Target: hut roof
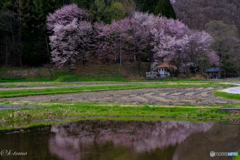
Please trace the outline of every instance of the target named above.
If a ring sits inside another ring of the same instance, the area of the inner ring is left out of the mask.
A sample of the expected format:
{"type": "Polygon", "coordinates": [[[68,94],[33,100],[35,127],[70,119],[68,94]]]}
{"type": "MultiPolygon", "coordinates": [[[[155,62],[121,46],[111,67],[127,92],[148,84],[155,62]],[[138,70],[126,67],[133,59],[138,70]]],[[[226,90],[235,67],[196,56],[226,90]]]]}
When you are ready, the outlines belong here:
{"type": "Polygon", "coordinates": [[[162,68],[168,68],[172,69],[176,69],[178,68],[174,65],[172,65],[168,62],[164,62],[164,63],[160,65],[155,67],[155,69],[162,68]]]}
{"type": "Polygon", "coordinates": [[[209,69],[205,71],[206,73],[213,72],[221,72],[221,71],[214,68],[210,68],[212,69],[209,69]]]}

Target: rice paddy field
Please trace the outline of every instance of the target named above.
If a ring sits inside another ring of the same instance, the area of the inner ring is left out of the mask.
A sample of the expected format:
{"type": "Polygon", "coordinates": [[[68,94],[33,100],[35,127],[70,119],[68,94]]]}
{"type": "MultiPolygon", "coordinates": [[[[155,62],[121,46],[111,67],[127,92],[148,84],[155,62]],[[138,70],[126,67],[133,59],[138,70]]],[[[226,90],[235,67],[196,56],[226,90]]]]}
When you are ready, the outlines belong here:
{"type": "MultiPolygon", "coordinates": [[[[213,119],[236,119],[240,118],[240,114],[236,111],[229,113],[218,113],[218,108],[240,108],[240,95],[220,92],[221,90],[233,87],[237,85],[223,81],[178,81],[132,81],[128,82],[110,81],[52,82],[22,82],[0,83],[0,122],[3,124],[30,121],[37,121],[47,119],[52,120],[57,119],[72,118],[90,116],[120,117],[129,116],[150,118],[148,117],[176,118],[213,119]]],[[[234,83],[238,83],[237,79],[234,83]]]]}

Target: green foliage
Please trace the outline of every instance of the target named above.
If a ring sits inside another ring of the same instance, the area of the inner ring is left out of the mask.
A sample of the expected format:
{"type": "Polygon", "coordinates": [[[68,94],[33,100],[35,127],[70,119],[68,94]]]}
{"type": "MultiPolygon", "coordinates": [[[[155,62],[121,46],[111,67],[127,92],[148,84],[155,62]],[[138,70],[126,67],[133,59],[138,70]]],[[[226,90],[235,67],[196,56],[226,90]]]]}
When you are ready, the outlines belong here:
{"type": "Polygon", "coordinates": [[[16,0],[1,0],[0,3],[1,4],[0,9],[1,12],[8,10],[12,9],[11,8],[11,7],[15,1],[16,0]]]}
{"type": "MultiPolygon", "coordinates": [[[[11,12],[14,16],[12,23],[5,23],[8,27],[13,28],[14,36],[11,35],[9,31],[8,32],[4,32],[4,36],[2,36],[0,41],[3,41],[2,37],[4,37],[4,45],[0,47],[7,51],[8,57],[8,61],[4,61],[6,65],[10,65],[18,66],[25,65],[38,66],[43,64],[49,62],[49,55],[47,49],[47,36],[45,31],[46,15],[53,11],[57,8],[61,7],[63,4],[63,0],[2,0],[0,3],[4,5],[0,5],[0,13],[2,12],[6,13],[6,11],[11,12]]],[[[10,21],[9,17],[8,15],[7,20],[10,21]]]]}
{"type": "Polygon", "coordinates": [[[5,2],[6,1],[2,0],[0,2],[0,14],[3,9],[3,6],[5,2]]]}
{"type": "Polygon", "coordinates": [[[164,6],[164,0],[158,0],[158,2],[156,8],[154,9],[154,13],[155,15],[160,14],[162,14],[162,16],[165,11],[166,10],[164,6]]]}
{"type": "Polygon", "coordinates": [[[156,15],[161,14],[161,15],[166,17],[168,18],[172,18],[176,19],[176,16],[172,6],[170,2],[170,0],[157,0],[159,1],[153,0],[139,0],[139,2],[138,2],[141,7],[141,9],[140,10],[144,12],[154,13],[156,15]]]}
{"type": "MultiPolygon", "coordinates": [[[[44,10],[43,6],[44,8],[43,0],[32,0],[32,11],[31,18],[34,18],[32,19],[38,23],[34,24],[34,22],[31,26],[39,30],[40,29],[45,25],[44,21],[46,18],[45,13],[44,15],[44,10]]],[[[34,32],[32,31],[31,31],[32,33],[34,32]]]]}
{"type": "Polygon", "coordinates": [[[113,2],[111,5],[110,9],[108,11],[108,15],[105,21],[109,23],[113,22],[111,21],[114,20],[119,20],[124,18],[125,16],[125,9],[124,9],[122,4],[119,2],[113,2]]]}
{"type": "Polygon", "coordinates": [[[119,0],[119,2],[121,2],[125,10],[126,14],[126,16],[130,16],[134,13],[136,5],[134,1],[135,0],[119,0]]]}
{"type": "Polygon", "coordinates": [[[96,21],[100,22],[103,21],[103,20],[106,16],[107,15],[107,11],[108,11],[110,7],[110,2],[111,4],[112,0],[95,0],[93,4],[92,3],[90,13],[92,13],[96,21]]]}
{"type": "Polygon", "coordinates": [[[176,16],[173,8],[170,2],[170,0],[158,0],[158,2],[156,8],[154,10],[154,14],[156,15],[160,14],[167,17],[168,18],[172,18],[176,19],[176,16]]]}
{"type": "MultiPolygon", "coordinates": [[[[116,20],[121,19],[125,17],[125,15],[130,16],[131,16],[135,9],[135,4],[133,0],[116,0],[118,1],[110,0],[95,0],[95,1],[91,3],[91,5],[89,9],[94,18],[94,21],[109,23],[114,19],[116,20]]],[[[82,2],[78,0],[71,0],[73,1],[77,1],[78,6],[82,6],[81,5],[82,2]]],[[[87,6],[86,4],[85,7],[87,6]]]]}
{"type": "Polygon", "coordinates": [[[78,5],[79,8],[90,9],[91,4],[95,1],[93,0],[69,0],[70,3],[74,3],[78,5]]]}

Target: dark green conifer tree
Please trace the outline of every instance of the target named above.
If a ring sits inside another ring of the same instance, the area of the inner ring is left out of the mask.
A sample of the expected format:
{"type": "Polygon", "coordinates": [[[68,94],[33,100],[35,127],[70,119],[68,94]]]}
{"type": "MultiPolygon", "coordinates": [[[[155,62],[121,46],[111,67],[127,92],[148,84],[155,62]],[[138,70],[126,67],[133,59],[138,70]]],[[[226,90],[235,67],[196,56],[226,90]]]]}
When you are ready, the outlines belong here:
{"type": "Polygon", "coordinates": [[[170,4],[170,0],[141,0],[137,3],[140,3],[141,8],[140,11],[145,12],[154,13],[156,15],[161,14],[161,15],[166,17],[168,18],[172,18],[176,19],[176,16],[173,8],[171,2],[170,4]]]}
{"type": "Polygon", "coordinates": [[[167,17],[168,18],[172,18],[176,19],[176,16],[173,8],[170,2],[170,0],[158,0],[157,6],[156,7],[154,11],[154,13],[155,15],[160,14],[167,17]]]}

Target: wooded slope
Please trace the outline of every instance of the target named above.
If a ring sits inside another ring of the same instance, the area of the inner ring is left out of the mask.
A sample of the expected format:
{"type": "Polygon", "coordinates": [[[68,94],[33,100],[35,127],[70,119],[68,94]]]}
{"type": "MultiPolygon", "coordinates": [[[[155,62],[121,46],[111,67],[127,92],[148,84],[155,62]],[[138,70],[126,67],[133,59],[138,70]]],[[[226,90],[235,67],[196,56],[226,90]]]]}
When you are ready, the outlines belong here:
{"type": "Polygon", "coordinates": [[[183,21],[183,23],[193,29],[201,29],[199,30],[205,29],[205,24],[213,20],[223,20],[225,23],[230,24],[234,24],[238,28],[238,32],[240,36],[240,1],[238,0],[171,0],[172,4],[175,11],[176,15],[177,18],[183,21]]]}

